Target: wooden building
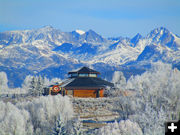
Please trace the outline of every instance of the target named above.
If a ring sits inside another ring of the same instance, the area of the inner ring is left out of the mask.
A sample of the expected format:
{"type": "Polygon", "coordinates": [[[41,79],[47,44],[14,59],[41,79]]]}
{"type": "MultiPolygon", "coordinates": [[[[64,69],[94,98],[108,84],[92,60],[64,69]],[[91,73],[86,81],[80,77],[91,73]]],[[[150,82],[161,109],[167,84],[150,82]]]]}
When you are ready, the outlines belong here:
{"type": "Polygon", "coordinates": [[[61,93],[59,94],[66,95],[70,95],[74,97],[95,97],[93,98],[100,97],[104,97],[104,91],[107,86],[113,87],[113,84],[98,77],[98,75],[101,73],[86,67],[84,67],[80,69],[80,70],[67,73],[69,74],[69,78],[60,84],[51,86],[45,90],[47,95],[48,94],[55,95],[61,93]]]}

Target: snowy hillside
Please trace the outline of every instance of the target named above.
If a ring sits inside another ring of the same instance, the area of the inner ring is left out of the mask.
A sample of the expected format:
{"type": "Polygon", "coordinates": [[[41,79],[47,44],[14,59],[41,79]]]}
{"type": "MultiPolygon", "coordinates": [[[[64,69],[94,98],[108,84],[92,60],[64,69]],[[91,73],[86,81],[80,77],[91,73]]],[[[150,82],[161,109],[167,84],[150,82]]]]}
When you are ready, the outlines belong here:
{"type": "Polygon", "coordinates": [[[19,75],[19,71],[23,71],[19,77],[21,81],[25,78],[24,71],[26,74],[44,74],[50,77],[59,77],[63,78],[66,72],[75,68],[81,67],[83,65],[93,66],[95,69],[99,67],[100,63],[107,66],[100,68],[103,72],[110,68],[115,70],[122,66],[131,65],[136,66],[138,62],[142,65],[144,63],[150,63],[153,61],[161,61],[169,63],[176,64],[180,63],[180,38],[165,28],[161,27],[153,30],[146,36],[144,37],[141,35],[139,33],[132,38],[105,38],[100,35],[92,30],[85,32],[81,30],[77,30],[70,32],[63,32],[54,28],[50,26],[46,26],[39,29],[16,31],[0,32],[0,69],[8,74],[8,78],[12,81],[14,81],[9,78],[13,78],[18,75],[19,75]],[[15,72],[10,72],[13,70],[15,72]]]}

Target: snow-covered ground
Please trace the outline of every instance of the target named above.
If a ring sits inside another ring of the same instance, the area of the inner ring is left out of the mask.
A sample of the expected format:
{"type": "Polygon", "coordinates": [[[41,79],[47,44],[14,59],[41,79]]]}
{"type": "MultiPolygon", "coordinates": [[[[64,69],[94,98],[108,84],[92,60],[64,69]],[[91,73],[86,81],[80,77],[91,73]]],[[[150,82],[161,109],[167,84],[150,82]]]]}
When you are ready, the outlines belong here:
{"type": "Polygon", "coordinates": [[[80,116],[81,120],[87,120],[102,121],[100,122],[107,121],[111,121],[117,118],[119,118],[119,114],[115,111],[112,109],[114,109],[113,105],[115,101],[119,99],[117,98],[110,98],[107,97],[103,98],[72,98],[73,106],[75,115],[80,116]]]}

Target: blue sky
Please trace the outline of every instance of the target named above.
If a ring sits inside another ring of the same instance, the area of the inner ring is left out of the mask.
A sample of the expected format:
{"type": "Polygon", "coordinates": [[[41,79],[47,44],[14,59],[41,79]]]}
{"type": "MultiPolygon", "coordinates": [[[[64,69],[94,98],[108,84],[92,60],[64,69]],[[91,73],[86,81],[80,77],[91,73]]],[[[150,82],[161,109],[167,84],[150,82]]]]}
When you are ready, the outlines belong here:
{"type": "Polygon", "coordinates": [[[136,34],[139,33],[145,36],[153,29],[161,26],[165,27],[174,33],[180,35],[180,0],[0,0],[0,31],[18,30],[29,29],[33,29],[40,28],[46,25],[50,25],[54,27],[63,31],[72,31],[76,29],[80,29],[86,31],[92,29],[105,37],[119,36],[123,36],[132,37],[136,34]]]}

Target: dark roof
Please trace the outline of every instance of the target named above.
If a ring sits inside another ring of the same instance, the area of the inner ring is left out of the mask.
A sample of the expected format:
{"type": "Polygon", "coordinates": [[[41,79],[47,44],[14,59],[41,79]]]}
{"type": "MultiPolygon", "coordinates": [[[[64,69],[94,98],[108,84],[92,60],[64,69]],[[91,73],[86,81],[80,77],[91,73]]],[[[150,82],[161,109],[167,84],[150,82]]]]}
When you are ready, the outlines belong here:
{"type": "Polygon", "coordinates": [[[64,88],[70,89],[81,88],[100,88],[104,87],[103,88],[107,86],[112,86],[110,87],[114,86],[114,84],[107,81],[100,79],[102,78],[90,77],[79,77],[77,78],[76,78],[71,82],[64,86],[64,88]]]}
{"type": "Polygon", "coordinates": [[[100,74],[100,72],[94,70],[87,67],[82,67],[80,70],[71,72],[68,72],[68,74],[77,73],[91,73],[100,74]]]}

